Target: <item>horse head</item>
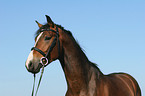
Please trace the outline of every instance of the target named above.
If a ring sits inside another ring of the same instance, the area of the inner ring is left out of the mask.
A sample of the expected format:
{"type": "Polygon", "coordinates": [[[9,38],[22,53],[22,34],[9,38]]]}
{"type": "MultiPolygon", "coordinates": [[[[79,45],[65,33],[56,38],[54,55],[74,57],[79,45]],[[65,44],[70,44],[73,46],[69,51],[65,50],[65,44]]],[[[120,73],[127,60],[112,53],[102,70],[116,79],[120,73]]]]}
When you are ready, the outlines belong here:
{"type": "Polygon", "coordinates": [[[30,53],[26,61],[26,64],[25,64],[28,71],[33,73],[37,73],[39,72],[41,67],[44,66],[46,66],[53,61],[59,58],[60,50],[60,42],[59,38],[60,38],[59,34],[62,30],[56,26],[49,16],[46,15],[47,23],[48,24],[43,25],[36,21],[37,25],[38,23],[39,29],[36,34],[34,47],[32,48],[30,53]]]}

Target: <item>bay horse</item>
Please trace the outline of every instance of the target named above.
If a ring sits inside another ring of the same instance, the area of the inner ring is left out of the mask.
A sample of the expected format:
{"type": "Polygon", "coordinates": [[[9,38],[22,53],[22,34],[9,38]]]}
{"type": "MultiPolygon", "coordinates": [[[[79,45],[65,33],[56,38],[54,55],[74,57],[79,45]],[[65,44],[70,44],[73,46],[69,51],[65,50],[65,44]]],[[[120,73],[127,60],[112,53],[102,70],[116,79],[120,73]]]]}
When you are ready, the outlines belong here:
{"type": "Polygon", "coordinates": [[[26,65],[25,65],[28,71],[34,74],[38,73],[42,67],[42,66],[46,66],[52,62],[53,61],[57,59],[59,60],[66,77],[67,85],[68,89],[65,96],[141,96],[141,91],[139,86],[137,82],[133,77],[128,74],[124,73],[114,73],[106,75],[104,75],[96,65],[90,61],[88,59],[80,46],[76,41],[70,31],[66,30],[60,25],[54,23],[49,16],[46,15],[47,22],[44,26],[36,21],[39,27],[38,31],[36,33],[35,44],[30,53],[26,61],[26,65]]]}

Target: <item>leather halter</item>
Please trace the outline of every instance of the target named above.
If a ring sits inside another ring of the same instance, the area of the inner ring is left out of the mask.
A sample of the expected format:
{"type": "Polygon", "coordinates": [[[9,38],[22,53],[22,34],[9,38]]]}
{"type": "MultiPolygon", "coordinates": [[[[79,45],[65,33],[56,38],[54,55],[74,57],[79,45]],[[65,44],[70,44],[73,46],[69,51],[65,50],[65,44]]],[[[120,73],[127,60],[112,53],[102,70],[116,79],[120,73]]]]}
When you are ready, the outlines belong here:
{"type": "MultiPolygon", "coordinates": [[[[35,95],[35,96],[37,96],[37,94],[40,84],[44,70],[44,67],[48,65],[50,62],[49,60],[51,60],[47,57],[50,56],[50,53],[56,44],[56,39],[58,43],[58,59],[60,55],[60,47],[59,34],[57,25],[56,27],[56,31],[51,29],[45,29],[41,30],[41,32],[46,31],[51,31],[55,33],[56,33],[56,34],[55,38],[54,38],[52,43],[46,54],[41,50],[35,47],[31,47],[33,48],[30,50],[34,50],[38,52],[44,56],[44,57],[41,58],[40,62],[42,65],[42,69],[39,81],[35,95]],[[43,62],[44,60],[45,62],[46,63],[43,62]]],[[[31,96],[33,96],[34,94],[35,80],[35,72],[34,74],[34,80],[32,92],[31,96]]]]}
{"type": "MultiPolygon", "coordinates": [[[[56,44],[56,39],[58,43],[58,55],[60,55],[60,46],[59,35],[58,28],[56,25],[56,31],[51,29],[42,29],[41,32],[46,31],[51,31],[55,33],[56,33],[56,35],[52,42],[52,43],[46,54],[41,50],[35,47],[31,47],[33,48],[30,50],[34,50],[38,52],[42,55],[45,56],[41,58],[40,62],[43,66],[47,66],[50,62],[50,58],[47,57],[49,57],[52,50],[56,44]],[[45,60],[45,64],[44,62],[45,60]]],[[[59,58],[59,57],[58,56],[58,58],[59,58]]]]}

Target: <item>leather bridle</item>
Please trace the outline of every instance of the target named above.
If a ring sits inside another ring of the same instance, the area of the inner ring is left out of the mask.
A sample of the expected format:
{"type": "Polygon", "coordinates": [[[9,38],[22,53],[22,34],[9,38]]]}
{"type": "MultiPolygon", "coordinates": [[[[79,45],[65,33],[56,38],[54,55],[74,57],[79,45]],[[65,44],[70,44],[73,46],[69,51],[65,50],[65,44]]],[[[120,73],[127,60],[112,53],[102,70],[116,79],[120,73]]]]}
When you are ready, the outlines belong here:
{"type": "MultiPolygon", "coordinates": [[[[48,58],[50,56],[50,54],[55,45],[56,45],[56,40],[58,42],[58,56],[60,55],[60,41],[59,41],[59,32],[58,32],[58,27],[56,26],[56,31],[51,29],[43,29],[40,32],[43,32],[43,31],[51,31],[54,32],[57,35],[54,38],[50,47],[48,50],[46,54],[43,51],[35,47],[32,47],[31,51],[34,50],[40,53],[40,54],[43,55],[44,57],[41,58],[40,60],[40,62],[43,66],[47,66],[50,63],[50,58],[48,58]],[[45,62],[44,62],[45,61],[45,62]]],[[[59,58],[59,57],[58,57],[59,58]]]]}
{"type": "MultiPolygon", "coordinates": [[[[42,55],[45,56],[40,59],[40,63],[42,64],[42,69],[39,81],[36,92],[35,91],[35,96],[37,96],[37,94],[41,80],[44,70],[44,66],[45,68],[50,62],[50,58],[47,57],[50,57],[50,54],[52,50],[56,44],[57,41],[58,43],[58,59],[60,56],[60,46],[59,35],[58,28],[56,25],[56,31],[51,29],[41,29],[40,33],[41,32],[47,31],[51,31],[55,33],[56,34],[53,40],[51,45],[48,50],[46,54],[41,50],[35,47],[32,47],[31,51],[34,50],[38,52],[42,55]]],[[[34,74],[34,80],[32,92],[32,96],[33,96],[34,92],[35,82],[35,72],[34,74]]]]}

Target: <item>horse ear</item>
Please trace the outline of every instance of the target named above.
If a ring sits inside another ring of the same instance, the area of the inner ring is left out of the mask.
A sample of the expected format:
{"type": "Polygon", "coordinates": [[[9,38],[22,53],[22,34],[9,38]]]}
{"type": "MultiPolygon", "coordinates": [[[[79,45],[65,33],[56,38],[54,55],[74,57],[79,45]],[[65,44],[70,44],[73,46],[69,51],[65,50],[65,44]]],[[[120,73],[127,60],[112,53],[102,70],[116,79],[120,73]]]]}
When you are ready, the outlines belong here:
{"type": "Polygon", "coordinates": [[[38,21],[34,21],[38,24],[39,28],[43,26],[43,25],[38,22],[38,21]]]}
{"type": "Polygon", "coordinates": [[[50,26],[54,27],[54,23],[48,15],[45,15],[47,20],[47,22],[50,26]]]}

